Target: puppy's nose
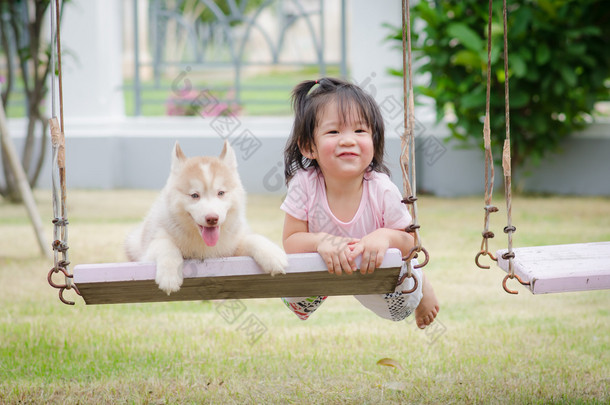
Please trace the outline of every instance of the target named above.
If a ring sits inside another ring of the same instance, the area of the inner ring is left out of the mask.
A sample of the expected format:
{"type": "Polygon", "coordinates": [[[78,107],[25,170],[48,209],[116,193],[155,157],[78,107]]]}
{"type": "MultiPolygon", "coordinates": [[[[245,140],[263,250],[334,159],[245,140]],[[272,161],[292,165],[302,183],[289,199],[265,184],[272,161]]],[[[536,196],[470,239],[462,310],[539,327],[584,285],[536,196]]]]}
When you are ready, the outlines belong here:
{"type": "Polygon", "coordinates": [[[205,217],[206,223],[209,226],[216,226],[218,222],[218,216],[214,215],[208,215],[205,217]]]}

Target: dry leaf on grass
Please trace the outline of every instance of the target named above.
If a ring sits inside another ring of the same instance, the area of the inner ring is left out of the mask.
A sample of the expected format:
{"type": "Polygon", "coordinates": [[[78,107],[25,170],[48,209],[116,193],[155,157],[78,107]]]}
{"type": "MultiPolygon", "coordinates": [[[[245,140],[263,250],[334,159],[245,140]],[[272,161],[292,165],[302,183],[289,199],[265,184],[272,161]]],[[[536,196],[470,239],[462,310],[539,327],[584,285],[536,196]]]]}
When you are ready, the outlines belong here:
{"type": "Polygon", "coordinates": [[[402,367],[399,362],[393,359],[389,358],[381,358],[377,363],[377,365],[391,367],[402,370],[402,367]]]}

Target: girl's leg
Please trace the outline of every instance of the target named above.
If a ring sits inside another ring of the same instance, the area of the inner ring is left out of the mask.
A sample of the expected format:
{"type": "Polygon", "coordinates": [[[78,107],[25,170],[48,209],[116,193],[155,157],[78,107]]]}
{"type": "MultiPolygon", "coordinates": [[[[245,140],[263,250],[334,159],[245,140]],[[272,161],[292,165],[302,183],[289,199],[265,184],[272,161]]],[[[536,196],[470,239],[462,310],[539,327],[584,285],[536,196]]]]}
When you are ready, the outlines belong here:
{"type": "Polygon", "coordinates": [[[307,320],[312,313],[327,299],[327,296],[313,296],[311,297],[290,297],[282,298],[282,300],[287,307],[291,310],[302,320],[307,320]]]}
{"type": "Polygon", "coordinates": [[[423,329],[432,323],[440,310],[439,303],[431,284],[425,276],[423,275],[422,291],[423,297],[415,312],[416,325],[421,329],[423,329]]]}
{"type": "MultiPolygon", "coordinates": [[[[416,290],[409,294],[403,294],[402,291],[411,289],[415,281],[411,278],[407,278],[402,285],[397,287],[395,292],[387,294],[363,295],[354,296],[359,302],[382,318],[394,321],[400,321],[405,319],[415,311],[422,299],[423,274],[420,269],[413,269],[413,274],[418,280],[418,285],[416,290]]],[[[406,265],[403,265],[401,276],[406,270],[406,265]]],[[[417,262],[412,263],[417,265],[417,262]]]]}

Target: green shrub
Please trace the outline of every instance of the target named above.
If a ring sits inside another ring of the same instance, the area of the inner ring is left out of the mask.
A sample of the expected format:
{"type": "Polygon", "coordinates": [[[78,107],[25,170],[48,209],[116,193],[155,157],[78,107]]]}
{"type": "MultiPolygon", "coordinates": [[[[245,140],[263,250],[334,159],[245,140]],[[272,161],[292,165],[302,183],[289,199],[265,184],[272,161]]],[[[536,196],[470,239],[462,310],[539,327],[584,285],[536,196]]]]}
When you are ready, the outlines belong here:
{"type": "MultiPolygon", "coordinates": [[[[519,166],[526,160],[539,161],[547,151],[556,149],[562,139],[591,122],[595,102],[610,99],[610,8],[607,0],[540,0],[536,1],[508,1],[508,29],[510,120],[513,166],[519,166]]],[[[416,93],[435,99],[438,121],[450,110],[457,116],[449,124],[453,137],[466,141],[476,139],[482,144],[482,123],[485,111],[488,5],[478,0],[443,0],[431,1],[421,0],[411,11],[413,21],[413,48],[418,74],[429,73],[431,83],[416,88],[416,93]]],[[[504,106],[504,64],[503,55],[502,1],[496,1],[494,5],[492,32],[492,64],[490,120],[494,149],[499,152],[505,133],[504,106]]],[[[399,28],[393,39],[402,40],[399,28]]]]}

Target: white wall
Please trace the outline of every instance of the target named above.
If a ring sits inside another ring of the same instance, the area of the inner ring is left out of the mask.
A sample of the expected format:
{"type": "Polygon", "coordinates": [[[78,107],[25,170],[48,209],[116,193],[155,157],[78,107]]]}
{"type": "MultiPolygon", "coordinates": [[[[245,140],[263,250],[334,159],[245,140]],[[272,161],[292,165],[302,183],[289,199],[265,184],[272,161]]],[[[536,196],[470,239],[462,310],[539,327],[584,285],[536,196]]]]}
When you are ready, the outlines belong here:
{"type": "MultiPolygon", "coordinates": [[[[284,193],[282,154],[292,122],[290,117],[238,117],[234,131],[228,136],[222,136],[216,129],[212,118],[190,117],[171,117],[167,118],[130,118],[114,121],[104,119],[70,120],[70,131],[66,133],[67,181],[70,188],[100,189],[129,188],[161,189],[169,173],[170,155],[174,142],[179,141],[188,156],[220,154],[224,138],[232,143],[237,154],[239,169],[246,190],[251,193],[284,193]]],[[[515,187],[520,186],[525,191],[577,195],[610,196],[610,122],[593,125],[582,133],[576,134],[561,144],[563,152],[549,155],[539,166],[532,168],[531,176],[514,180],[515,187]]],[[[465,149],[453,141],[445,142],[449,130],[442,124],[436,125],[431,121],[425,121],[426,131],[416,139],[417,183],[418,191],[444,197],[471,195],[482,195],[484,187],[484,155],[480,149],[465,149]]],[[[394,183],[402,190],[401,172],[399,167],[400,139],[395,136],[389,136],[386,141],[386,162],[390,167],[394,183]]],[[[50,188],[50,146],[39,184],[40,188],[50,188]]],[[[9,127],[10,134],[24,134],[26,120],[10,120],[9,127]]],[[[502,188],[501,171],[499,167],[496,171],[496,187],[502,188]]],[[[16,136],[15,143],[20,151],[23,145],[23,136],[16,136]]]]}
{"type": "Polygon", "coordinates": [[[381,25],[388,23],[399,28],[402,23],[401,3],[395,0],[381,0],[377,1],[363,0],[348,0],[347,7],[349,19],[348,26],[348,63],[350,71],[350,79],[359,84],[369,92],[380,103],[388,97],[398,100],[402,100],[402,82],[400,78],[390,75],[387,71],[390,67],[398,69],[402,68],[402,55],[400,50],[396,48],[396,43],[385,39],[392,31],[388,28],[381,25]]]}
{"type": "Polygon", "coordinates": [[[61,35],[63,54],[62,58],[64,102],[64,116],[69,117],[89,118],[105,117],[111,119],[124,117],[124,103],[122,89],[122,0],[75,0],[65,5],[61,35]]]}

